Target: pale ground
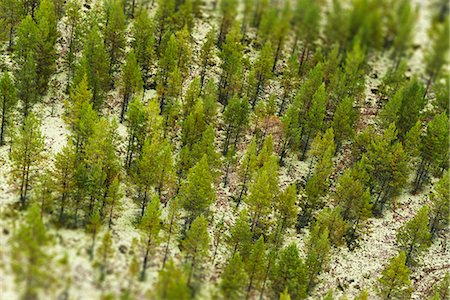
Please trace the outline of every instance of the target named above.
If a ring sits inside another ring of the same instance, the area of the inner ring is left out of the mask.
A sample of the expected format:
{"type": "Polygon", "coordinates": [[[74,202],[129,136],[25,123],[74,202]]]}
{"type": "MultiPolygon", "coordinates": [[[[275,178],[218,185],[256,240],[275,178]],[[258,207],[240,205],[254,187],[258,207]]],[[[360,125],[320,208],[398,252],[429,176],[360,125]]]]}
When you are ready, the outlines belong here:
{"type": "MultiPolygon", "coordinates": [[[[369,219],[366,225],[365,232],[359,240],[359,246],[351,252],[344,246],[333,249],[329,265],[320,277],[320,282],[311,298],[317,299],[333,288],[336,297],[345,294],[350,297],[354,296],[364,289],[370,289],[370,299],[376,299],[373,286],[383,267],[396,252],[395,237],[397,229],[412,217],[420,206],[427,203],[430,187],[420,194],[412,197],[407,191],[399,198],[397,206],[391,211],[386,212],[383,218],[378,219],[374,218],[369,219]]],[[[88,258],[87,251],[91,241],[90,237],[80,230],[49,230],[58,243],[50,250],[56,254],[55,260],[68,253],[70,270],[56,264],[53,273],[62,281],[71,278],[70,299],[98,299],[103,290],[117,292],[128,285],[126,278],[130,258],[118,250],[121,245],[129,249],[132,239],[139,236],[132,223],[137,207],[130,198],[123,198],[123,207],[113,227],[114,248],[116,252],[113,264],[114,273],[108,276],[103,286],[99,287],[96,280],[97,274],[88,258]]],[[[0,300],[18,300],[17,290],[9,268],[8,240],[14,227],[15,218],[4,218],[5,209],[18,198],[7,181],[10,164],[8,156],[9,146],[0,148],[0,253],[1,257],[0,266],[0,300]]],[[[423,257],[418,267],[413,270],[412,279],[415,288],[412,299],[424,299],[430,288],[449,268],[450,254],[444,238],[438,239],[423,257]]],[[[46,138],[46,148],[49,154],[56,154],[65,144],[68,132],[61,118],[62,106],[59,102],[55,107],[54,116],[51,116],[49,107],[36,108],[42,113],[43,120],[42,131],[46,138]]],[[[412,0],[421,8],[417,24],[416,43],[423,46],[413,53],[410,66],[413,73],[420,73],[423,69],[423,47],[427,38],[426,31],[430,17],[429,12],[426,8],[427,1],[412,0]]],[[[390,61],[384,56],[377,58],[371,58],[372,72],[378,74],[378,80],[367,75],[366,103],[371,103],[363,109],[375,110],[364,122],[365,125],[374,122],[373,116],[377,109],[374,96],[369,89],[378,85],[390,61]]],[[[234,192],[221,187],[217,189],[218,200],[212,209],[217,217],[223,215],[226,224],[231,225],[235,220],[228,198],[234,192]]],[[[308,170],[308,162],[292,162],[288,159],[286,165],[280,172],[280,180],[282,186],[305,175],[308,170]]],[[[161,250],[157,256],[152,258],[147,280],[144,284],[139,284],[138,290],[147,291],[155,280],[162,261],[161,250]]],[[[207,268],[211,280],[216,281],[224,264],[226,252],[221,248],[214,263],[215,267],[208,263],[207,268]]],[[[194,32],[195,50],[197,52],[210,26],[205,21],[201,21],[194,32]]],[[[306,230],[299,234],[292,230],[286,242],[296,242],[302,250],[308,234],[306,230]]],[[[59,286],[42,299],[56,299],[63,287],[59,286]]],[[[215,291],[211,282],[205,285],[200,298],[207,298],[208,291],[215,291]]],[[[178,262],[182,261],[174,242],[171,248],[171,254],[178,262]]],[[[120,136],[126,137],[126,129],[120,124],[119,129],[120,136]]],[[[148,91],[144,97],[148,99],[154,96],[154,91],[148,91]]],[[[210,72],[214,75],[218,70],[217,64],[210,72]]],[[[276,91],[278,87],[270,85],[270,91],[276,91]]],[[[230,177],[231,184],[237,180],[235,176],[230,177]]],[[[196,75],[195,69],[191,75],[196,75]]],[[[61,80],[62,76],[55,76],[61,80]]]]}

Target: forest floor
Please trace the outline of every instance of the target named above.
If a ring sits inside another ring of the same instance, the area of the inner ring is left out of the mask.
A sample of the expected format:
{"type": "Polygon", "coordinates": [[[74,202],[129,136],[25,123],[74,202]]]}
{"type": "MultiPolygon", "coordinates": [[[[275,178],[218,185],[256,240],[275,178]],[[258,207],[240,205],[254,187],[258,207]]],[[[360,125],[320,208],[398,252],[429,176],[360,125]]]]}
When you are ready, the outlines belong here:
{"type": "MultiPolygon", "coordinates": [[[[397,250],[395,241],[398,228],[407,221],[412,218],[420,206],[427,203],[432,186],[429,186],[419,194],[413,196],[407,190],[398,198],[394,209],[385,213],[383,217],[369,219],[355,249],[351,251],[346,247],[333,248],[329,265],[320,276],[319,283],[311,298],[318,299],[332,289],[337,297],[346,294],[349,298],[356,295],[362,290],[369,288],[371,299],[376,299],[373,287],[384,266],[397,250]]],[[[70,286],[68,299],[98,299],[104,290],[118,293],[128,286],[127,273],[130,257],[127,253],[133,238],[140,238],[133,222],[139,208],[126,193],[119,216],[113,225],[112,234],[116,251],[112,266],[113,272],[100,287],[98,284],[97,275],[87,254],[92,238],[82,230],[58,229],[50,229],[51,234],[57,239],[51,250],[57,262],[63,257],[63,253],[67,253],[70,268],[62,263],[54,271],[54,275],[70,286]]],[[[10,162],[8,155],[9,146],[2,146],[0,152],[0,300],[12,300],[19,299],[9,264],[11,254],[8,241],[17,222],[11,207],[17,203],[19,197],[8,181],[10,162]]],[[[428,296],[433,285],[450,267],[450,248],[447,244],[448,236],[437,240],[419,262],[418,266],[413,270],[412,279],[414,289],[412,299],[423,299],[428,296]]],[[[50,91],[49,94],[58,96],[57,102],[52,108],[49,100],[36,110],[41,112],[43,122],[42,131],[45,137],[46,153],[51,156],[57,153],[66,143],[68,131],[62,118],[63,106],[63,94],[50,91]]],[[[377,87],[388,67],[389,60],[385,57],[378,57],[371,60],[372,73],[377,75],[366,77],[366,105],[362,108],[363,126],[373,122],[378,106],[376,96],[370,91],[377,87]]],[[[411,73],[417,73],[423,69],[423,47],[427,39],[426,29],[430,20],[427,0],[413,0],[419,9],[419,17],[416,34],[416,49],[410,61],[411,73]]],[[[224,216],[225,223],[231,223],[234,219],[229,198],[234,192],[221,187],[217,191],[218,199],[213,210],[215,216],[224,216]]],[[[308,169],[308,162],[288,161],[280,171],[282,185],[306,176],[308,169]]],[[[205,267],[209,269],[207,281],[211,284],[205,285],[200,298],[206,298],[225,262],[224,253],[219,252],[216,260],[205,267]]],[[[142,292],[142,298],[155,280],[163,259],[161,255],[152,258],[146,282],[134,287],[142,292]]],[[[307,229],[299,233],[292,229],[286,242],[297,242],[301,250],[308,233],[307,229]]],[[[196,27],[194,38],[200,43],[211,26],[205,22],[196,27]]],[[[62,90],[64,74],[55,75],[55,91],[62,90]]],[[[44,299],[57,299],[64,286],[60,286],[44,299]]],[[[180,261],[179,250],[174,243],[170,250],[172,256],[180,261]]],[[[119,125],[119,132],[122,137],[126,138],[126,131],[123,125],[119,125]]],[[[117,116],[118,108],[111,107],[110,114],[117,116]]],[[[147,91],[146,98],[153,96],[155,91],[147,91]]],[[[110,93],[112,98],[118,94],[110,93]]],[[[231,177],[231,181],[238,179],[231,177]]]]}

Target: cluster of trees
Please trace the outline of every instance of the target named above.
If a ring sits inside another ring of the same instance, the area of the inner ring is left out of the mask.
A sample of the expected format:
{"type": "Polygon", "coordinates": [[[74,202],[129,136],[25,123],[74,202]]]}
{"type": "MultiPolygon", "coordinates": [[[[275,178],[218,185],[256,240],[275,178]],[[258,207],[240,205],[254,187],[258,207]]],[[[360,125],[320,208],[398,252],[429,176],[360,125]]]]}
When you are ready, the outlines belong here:
{"type": "MultiPolygon", "coordinates": [[[[211,7],[197,0],[124,1],[110,0],[83,10],[80,1],[41,0],[37,1],[0,0],[0,15],[4,23],[12,68],[3,72],[0,81],[0,147],[9,142],[11,166],[9,178],[19,197],[20,208],[28,213],[12,237],[14,253],[12,268],[27,300],[36,298],[53,280],[43,267],[53,262],[46,251],[52,240],[44,225],[85,230],[91,239],[88,252],[101,284],[111,273],[115,250],[115,224],[123,210],[133,210],[133,225],[140,238],[133,241],[129,251],[128,286],[122,296],[132,300],[143,293],[134,286],[135,280],[145,281],[151,264],[162,267],[155,284],[146,296],[159,299],[190,299],[198,295],[211,270],[220,270],[220,278],[214,281],[217,297],[225,299],[262,298],[303,299],[311,295],[328,261],[332,247],[355,247],[369,217],[382,217],[402,192],[419,193],[432,177],[441,177],[425,207],[399,230],[397,240],[400,252],[380,275],[378,292],[384,299],[405,298],[411,292],[409,274],[431,243],[448,229],[449,185],[448,60],[448,16],[437,18],[432,25],[430,43],[425,52],[425,71],[410,78],[405,76],[417,12],[408,0],[353,0],[346,5],[333,0],[325,21],[325,1],[244,1],[230,0],[214,1],[212,9],[217,10],[217,24],[198,42],[196,27],[211,7]],[[48,85],[56,70],[64,72],[63,85],[66,95],[62,117],[68,130],[66,144],[55,156],[48,153],[41,128],[41,104],[53,91],[48,85]],[[378,90],[382,106],[372,125],[364,126],[364,100],[370,59],[382,51],[390,53],[392,64],[378,90]],[[294,232],[310,232],[304,249],[285,241],[294,232]],[[306,174],[297,174],[297,163],[306,163],[306,174]]],[[[367,292],[362,292],[358,299],[367,299],[367,292]]],[[[443,287],[435,294],[441,297],[443,287]]]]}

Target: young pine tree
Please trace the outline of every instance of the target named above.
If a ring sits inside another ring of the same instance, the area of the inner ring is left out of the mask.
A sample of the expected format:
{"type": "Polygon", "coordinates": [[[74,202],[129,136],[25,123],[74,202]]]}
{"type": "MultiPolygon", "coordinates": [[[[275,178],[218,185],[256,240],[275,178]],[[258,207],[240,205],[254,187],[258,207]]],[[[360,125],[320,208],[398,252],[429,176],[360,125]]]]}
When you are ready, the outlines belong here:
{"type": "Polygon", "coordinates": [[[405,254],[405,263],[407,266],[411,266],[415,265],[417,261],[417,257],[431,245],[431,235],[429,229],[428,207],[424,206],[417,213],[412,219],[401,227],[398,232],[397,237],[397,242],[400,248],[405,254]]]}
{"type": "Polygon", "coordinates": [[[189,229],[186,234],[186,238],[182,242],[183,251],[185,254],[186,262],[190,263],[189,264],[189,273],[187,281],[188,285],[192,285],[191,284],[193,277],[197,277],[199,274],[199,268],[207,257],[208,257],[209,251],[210,238],[208,230],[208,224],[206,219],[202,214],[193,221],[189,229]]]}
{"type": "Polygon", "coordinates": [[[431,206],[429,214],[430,221],[429,226],[432,239],[442,232],[448,230],[450,221],[448,217],[450,214],[450,193],[449,189],[450,183],[450,173],[447,169],[443,175],[436,185],[434,191],[431,195],[431,206]]]}
{"type": "Polygon", "coordinates": [[[36,204],[31,206],[27,212],[25,219],[14,233],[11,239],[11,267],[14,274],[16,283],[22,292],[23,299],[37,299],[40,290],[46,288],[48,289],[54,279],[50,272],[51,268],[52,258],[45,247],[51,243],[51,238],[47,232],[40,216],[39,206],[36,204]]]}
{"type": "Polygon", "coordinates": [[[169,260],[165,268],[159,272],[157,280],[155,284],[154,290],[150,293],[149,298],[159,299],[164,300],[170,300],[174,299],[181,300],[187,300],[191,299],[191,292],[189,288],[186,276],[183,269],[175,266],[173,260],[169,260]]]}
{"type": "Polygon", "coordinates": [[[36,176],[45,157],[44,152],[44,139],[40,130],[40,120],[33,114],[29,114],[25,120],[23,126],[18,131],[14,139],[14,146],[10,155],[12,163],[12,167],[10,175],[12,180],[15,184],[20,192],[20,202],[23,209],[25,207],[28,196],[28,190],[35,180],[36,176]]]}
{"type": "Polygon", "coordinates": [[[140,277],[140,280],[143,281],[146,279],[146,272],[149,256],[151,252],[159,245],[160,239],[159,235],[161,228],[161,217],[160,200],[158,196],[153,196],[149,205],[143,217],[139,226],[142,233],[143,238],[144,250],[145,253],[143,258],[142,269],[140,277]]]}
{"type": "Polygon", "coordinates": [[[329,234],[328,229],[320,230],[320,226],[316,225],[311,228],[310,237],[307,244],[307,253],[305,262],[307,269],[307,278],[306,291],[308,295],[311,292],[315,285],[317,280],[317,276],[321,273],[328,260],[330,247],[329,242],[328,236],[329,234]]]}
{"type": "Polygon", "coordinates": [[[109,268],[110,268],[110,263],[114,256],[113,243],[110,230],[108,230],[104,235],[102,239],[101,243],[97,250],[96,260],[94,265],[99,268],[99,281],[102,282],[104,281],[109,268]]]}
{"type": "Polygon", "coordinates": [[[12,123],[12,114],[17,103],[17,95],[15,87],[8,72],[5,72],[0,80],[0,111],[1,117],[0,115],[1,120],[0,131],[0,146],[5,145],[5,137],[8,131],[9,127],[12,123]]]}
{"type": "Polygon", "coordinates": [[[235,300],[242,299],[244,294],[244,289],[247,284],[248,277],[245,271],[245,265],[239,253],[235,253],[228,261],[226,266],[223,271],[221,275],[220,287],[221,297],[225,299],[235,300]]]}
{"type": "Polygon", "coordinates": [[[382,276],[378,280],[378,293],[381,298],[385,300],[392,299],[396,299],[400,300],[405,299],[409,299],[411,291],[411,287],[410,276],[411,272],[405,264],[406,260],[406,256],[404,252],[400,252],[399,254],[391,259],[389,264],[386,266],[382,272],[382,276]]]}
{"type": "Polygon", "coordinates": [[[128,108],[128,104],[131,98],[132,99],[141,91],[143,87],[142,76],[140,68],[136,60],[136,57],[133,50],[131,50],[128,55],[124,66],[123,67],[122,73],[121,92],[123,96],[122,106],[121,107],[120,122],[122,123],[128,108]]]}
{"type": "Polygon", "coordinates": [[[248,299],[255,289],[258,290],[261,285],[265,275],[267,257],[266,254],[266,248],[263,236],[259,236],[261,237],[254,243],[249,257],[246,261],[246,270],[249,277],[249,282],[247,288],[247,294],[246,298],[248,299]]]}

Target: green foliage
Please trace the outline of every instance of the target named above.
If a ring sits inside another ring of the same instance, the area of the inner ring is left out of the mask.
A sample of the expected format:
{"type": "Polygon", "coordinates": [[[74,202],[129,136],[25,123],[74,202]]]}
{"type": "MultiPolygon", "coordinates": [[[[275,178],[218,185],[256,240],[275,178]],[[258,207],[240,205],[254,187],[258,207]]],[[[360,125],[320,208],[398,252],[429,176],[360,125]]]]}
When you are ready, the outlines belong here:
{"type": "Polygon", "coordinates": [[[283,292],[289,293],[291,299],[302,299],[306,298],[307,271],[304,263],[300,256],[299,251],[296,244],[292,243],[281,250],[277,261],[271,273],[272,289],[275,295],[282,294],[283,292]]]}
{"type": "Polygon", "coordinates": [[[248,96],[253,109],[261,94],[264,95],[265,86],[267,82],[272,76],[271,62],[273,61],[273,52],[271,43],[269,42],[264,45],[260,52],[258,57],[256,61],[253,65],[253,68],[250,73],[249,78],[248,96]]]}
{"type": "Polygon", "coordinates": [[[221,277],[220,288],[223,299],[228,299],[232,300],[237,299],[242,299],[244,293],[244,289],[247,284],[248,277],[245,271],[244,267],[245,265],[239,253],[235,253],[228,262],[222,273],[221,277]]]}
{"type": "Polygon", "coordinates": [[[117,0],[112,0],[106,7],[105,16],[106,14],[106,25],[104,28],[104,39],[107,52],[109,56],[109,66],[108,73],[111,79],[115,72],[123,55],[124,49],[126,45],[126,36],[125,38],[126,22],[123,6],[121,1],[117,0]]]}
{"type": "Polygon", "coordinates": [[[246,261],[246,270],[249,277],[249,283],[247,289],[247,297],[251,294],[254,289],[257,290],[259,289],[263,281],[265,275],[266,263],[267,259],[266,252],[266,248],[263,236],[261,236],[253,245],[251,250],[250,255],[246,261]]]}
{"type": "Polygon", "coordinates": [[[213,185],[213,179],[207,162],[207,158],[205,155],[196,165],[189,170],[187,177],[187,179],[182,186],[179,193],[182,207],[188,212],[188,217],[189,223],[200,215],[207,213],[211,204],[215,201],[216,197],[215,191],[213,185]]]}
{"type": "Polygon", "coordinates": [[[114,256],[113,243],[110,231],[108,230],[104,235],[101,243],[97,250],[97,259],[94,265],[98,267],[100,272],[100,276],[99,279],[101,283],[105,278],[108,270],[110,266],[110,261],[114,256]]]}
{"type": "Polygon", "coordinates": [[[329,234],[328,229],[322,230],[318,225],[314,225],[311,230],[309,239],[307,243],[307,253],[305,262],[307,267],[306,291],[309,293],[315,285],[317,280],[317,276],[321,273],[328,260],[330,247],[328,238],[329,234]]]}
{"type": "Polygon", "coordinates": [[[37,299],[39,290],[50,287],[54,279],[48,267],[52,262],[52,256],[47,252],[46,248],[52,241],[51,236],[48,234],[40,216],[39,206],[36,204],[30,207],[26,214],[24,222],[16,229],[11,239],[11,267],[14,273],[16,283],[22,292],[23,299],[37,299]]]}
{"type": "Polygon", "coordinates": [[[343,141],[352,139],[354,135],[354,126],[357,119],[358,115],[356,111],[353,107],[353,101],[350,97],[346,97],[339,103],[334,114],[331,126],[332,126],[335,137],[335,140],[338,150],[343,141]]]}
{"type": "Polygon", "coordinates": [[[0,146],[5,145],[5,136],[8,134],[9,126],[12,125],[12,115],[15,107],[17,103],[17,95],[15,87],[11,78],[8,72],[3,74],[0,80],[0,112],[1,116],[0,139],[0,146]]]}
{"type": "Polygon", "coordinates": [[[233,255],[238,252],[243,259],[247,259],[250,253],[252,235],[250,230],[249,221],[248,210],[244,209],[240,211],[239,215],[230,231],[230,233],[227,237],[227,242],[231,250],[233,255]]]}
{"type": "Polygon", "coordinates": [[[148,14],[146,9],[140,11],[134,21],[132,31],[133,39],[132,44],[136,57],[137,61],[141,68],[144,78],[146,77],[154,64],[153,61],[156,57],[154,46],[155,42],[154,31],[154,27],[153,23],[148,14]]]}
{"type": "Polygon", "coordinates": [[[406,260],[406,256],[404,252],[400,252],[399,254],[391,259],[389,264],[386,266],[382,272],[382,276],[378,280],[378,292],[379,296],[383,299],[409,299],[411,293],[410,270],[405,264],[406,260]]]}
{"type": "Polygon", "coordinates": [[[182,300],[187,300],[191,299],[190,291],[187,284],[187,280],[183,270],[175,265],[173,261],[169,259],[169,261],[165,268],[159,272],[158,278],[155,284],[155,289],[149,295],[158,298],[156,299],[167,300],[177,299],[182,300]]]}
{"type": "Polygon", "coordinates": [[[123,96],[123,100],[122,105],[120,117],[120,122],[123,122],[125,114],[127,110],[129,101],[141,91],[143,87],[142,77],[141,70],[136,59],[136,57],[133,50],[131,50],[128,55],[124,66],[122,72],[121,92],[123,96]]]}
{"type": "Polygon", "coordinates": [[[434,293],[432,297],[429,299],[436,300],[444,300],[448,298],[450,293],[449,291],[450,283],[450,273],[448,272],[447,271],[443,279],[434,286],[434,293]]]}
{"type": "Polygon", "coordinates": [[[40,130],[41,122],[34,114],[29,114],[24,121],[23,127],[19,128],[15,137],[14,138],[14,146],[10,155],[12,166],[10,174],[10,178],[20,193],[20,201],[22,208],[25,207],[28,197],[28,193],[29,187],[33,185],[42,163],[45,158],[44,149],[44,139],[40,130]]]}
{"type": "Polygon", "coordinates": [[[424,206],[417,213],[412,219],[401,227],[398,232],[397,237],[397,241],[399,246],[401,250],[405,252],[406,258],[405,263],[408,267],[417,264],[417,257],[431,245],[431,235],[429,229],[428,207],[424,206]]]}
{"type": "Polygon", "coordinates": [[[448,217],[450,213],[450,192],[449,188],[450,182],[450,173],[447,169],[443,175],[436,185],[434,192],[430,195],[431,201],[431,206],[429,216],[430,220],[429,224],[431,236],[432,239],[442,232],[448,231],[449,221],[450,221],[448,217]]]}

